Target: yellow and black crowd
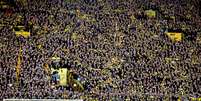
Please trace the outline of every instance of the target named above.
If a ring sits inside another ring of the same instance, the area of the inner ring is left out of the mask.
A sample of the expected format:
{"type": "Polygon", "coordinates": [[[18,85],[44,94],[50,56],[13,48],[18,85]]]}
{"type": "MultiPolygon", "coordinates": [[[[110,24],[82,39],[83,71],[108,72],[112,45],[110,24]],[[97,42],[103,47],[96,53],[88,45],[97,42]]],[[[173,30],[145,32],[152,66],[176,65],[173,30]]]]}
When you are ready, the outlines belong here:
{"type": "Polygon", "coordinates": [[[0,15],[0,99],[68,99],[76,99],[108,101],[176,101],[179,99],[189,101],[193,98],[197,98],[201,97],[201,18],[199,15],[199,5],[196,5],[196,0],[27,0],[27,2],[15,4],[5,10],[1,10],[0,15]],[[50,68],[53,65],[64,65],[69,68],[73,72],[79,76],[80,81],[84,87],[84,91],[75,90],[70,87],[66,87],[60,86],[56,87],[52,84],[47,71],[44,67],[45,64],[48,64],[50,68]],[[30,33],[30,37],[16,36],[14,28],[22,24],[30,33]],[[170,30],[182,33],[181,39],[176,41],[164,34],[170,30]],[[51,58],[54,56],[60,57],[61,61],[57,64],[52,63],[51,58]],[[144,12],[151,9],[154,13],[151,17],[144,12]],[[18,64],[18,58],[21,51],[20,68],[16,68],[18,64]],[[15,70],[18,69],[19,76],[15,70]]]}

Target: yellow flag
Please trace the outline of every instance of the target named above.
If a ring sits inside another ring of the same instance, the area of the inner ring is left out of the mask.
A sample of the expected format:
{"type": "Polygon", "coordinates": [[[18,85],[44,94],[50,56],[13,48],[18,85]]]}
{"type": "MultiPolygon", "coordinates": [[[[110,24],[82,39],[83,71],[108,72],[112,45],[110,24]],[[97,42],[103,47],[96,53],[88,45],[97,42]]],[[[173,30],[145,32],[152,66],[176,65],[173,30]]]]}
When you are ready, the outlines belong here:
{"type": "Polygon", "coordinates": [[[22,31],[15,31],[16,36],[22,36],[26,38],[28,38],[30,36],[30,32],[22,31]]]}
{"type": "Polygon", "coordinates": [[[61,85],[65,86],[67,83],[67,68],[61,68],[63,69],[59,69],[60,81],[60,85],[61,85]]]}
{"type": "Polygon", "coordinates": [[[152,17],[155,18],[156,16],[156,12],[153,10],[146,10],[145,13],[148,17],[152,17]]]}
{"type": "Polygon", "coordinates": [[[176,41],[177,42],[182,40],[182,33],[172,32],[167,32],[166,34],[172,41],[176,41]]]}

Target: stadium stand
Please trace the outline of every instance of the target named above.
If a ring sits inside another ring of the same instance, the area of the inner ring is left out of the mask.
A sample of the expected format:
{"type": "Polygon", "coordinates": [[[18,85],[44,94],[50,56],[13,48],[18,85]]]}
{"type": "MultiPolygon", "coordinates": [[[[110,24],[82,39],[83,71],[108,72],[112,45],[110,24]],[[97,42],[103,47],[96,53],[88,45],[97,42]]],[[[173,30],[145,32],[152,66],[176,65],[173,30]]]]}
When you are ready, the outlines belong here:
{"type": "Polygon", "coordinates": [[[171,101],[198,100],[201,96],[201,41],[201,18],[198,12],[199,7],[194,5],[190,0],[16,0],[10,0],[11,3],[4,1],[10,7],[4,8],[1,4],[0,21],[0,100],[5,99],[81,99],[88,101],[143,101],[171,101]],[[23,29],[15,28],[19,25],[23,29]],[[50,68],[57,68],[55,70],[50,68]]]}

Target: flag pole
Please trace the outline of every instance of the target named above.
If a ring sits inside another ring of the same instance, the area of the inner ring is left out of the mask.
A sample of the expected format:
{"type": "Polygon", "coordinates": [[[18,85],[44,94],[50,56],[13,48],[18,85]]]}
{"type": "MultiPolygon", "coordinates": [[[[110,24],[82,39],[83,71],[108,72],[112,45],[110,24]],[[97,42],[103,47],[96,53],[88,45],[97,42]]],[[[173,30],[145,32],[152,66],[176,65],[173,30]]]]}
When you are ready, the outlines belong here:
{"type": "Polygon", "coordinates": [[[19,77],[21,64],[22,50],[21,44],[20,47],[17,60],[16,73],[16,78],[17,82],[16,80],[17,86],[19,86],[19,77]]]}

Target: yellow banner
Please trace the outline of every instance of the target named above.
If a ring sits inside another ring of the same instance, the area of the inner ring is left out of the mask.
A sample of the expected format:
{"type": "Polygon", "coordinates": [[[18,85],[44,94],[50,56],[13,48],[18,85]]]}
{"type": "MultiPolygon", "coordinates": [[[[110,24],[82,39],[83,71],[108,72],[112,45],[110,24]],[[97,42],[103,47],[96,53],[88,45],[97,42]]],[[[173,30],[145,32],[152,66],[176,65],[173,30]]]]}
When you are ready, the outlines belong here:
{"type": "Polygon", "coordinates": [[[172,32],[167,32],[166,35],[173,41],[177,41],[175,42],[180,41],[182,40],[182,33],[172,32]]]}
{"type": "Polygon", "coordinates": [[[67,84],[67,68],[63,68],[59,70],[60,80],[60,85],[64,85],[63,86],[67,84]]]}
{"type": "Polygon", "coordinates": [[[30,32],[22,31],[15,31],[16,36],[22,36],[26,38],[28,38],[30,36],[30,32]]]}

